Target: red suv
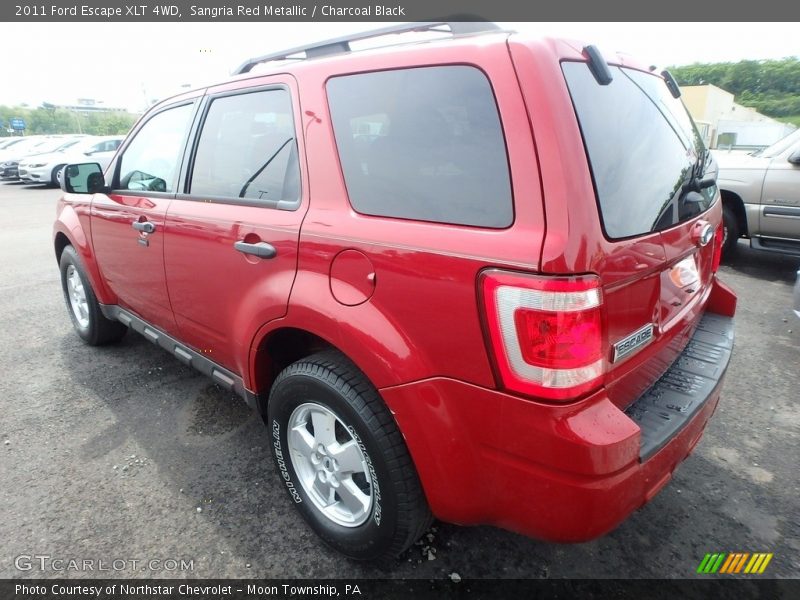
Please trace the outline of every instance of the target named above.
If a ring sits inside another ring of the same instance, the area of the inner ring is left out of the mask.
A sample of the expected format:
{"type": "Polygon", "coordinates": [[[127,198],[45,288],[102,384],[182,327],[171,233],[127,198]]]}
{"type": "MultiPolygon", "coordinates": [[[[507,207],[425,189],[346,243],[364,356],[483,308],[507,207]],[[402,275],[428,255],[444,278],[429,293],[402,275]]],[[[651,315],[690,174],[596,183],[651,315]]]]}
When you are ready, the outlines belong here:
{"type": "Polygon", "coordinates": [[[546,540],[581,541],[605,534],[655,495],[697,443],[715,408],[733,344],[734,294],[718,280],[722,213],[713,165],[669,75],[570,41],[528,39],[483,23],[438,23],[386,28],[354,39],[414,30],[443,33],[436,39],[352,52],[350,37],[249,60],[230,81],[165,100],[140,119],[103,175],[95,164],[70,165],[65,171],[54,239],[68,311],[79,335],[92,346],[116,341],[130,328],[245,398],[267,421],[278,478],[305,519],[327,543],[352,558],[369,559],[397,555],[412,544],[435,518],[462,524],[489,523],[546,540]]]}

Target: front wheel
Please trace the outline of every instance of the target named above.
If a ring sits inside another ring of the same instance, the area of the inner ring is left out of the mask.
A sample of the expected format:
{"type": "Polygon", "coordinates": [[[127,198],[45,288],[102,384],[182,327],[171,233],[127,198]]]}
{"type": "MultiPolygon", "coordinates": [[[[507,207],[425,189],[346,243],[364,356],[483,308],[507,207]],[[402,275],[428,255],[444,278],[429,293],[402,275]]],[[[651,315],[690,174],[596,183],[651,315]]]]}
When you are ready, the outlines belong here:
{"type": "Polygon", "coordinates": [[[102,313],[88,278],[85,273],[76,252],[73,247],[68,245],[63,250],[60,259],[60,267],[62,287],[67,308],[74,327],[79,336],[89,345],[99,345],[119,340],[126,334],[127,327],[118,322],[107,319],[102,313]]]}
{"type": "Polygon", "coordinates": [[[359,370],[340,354],[333,352],[322,352],[301,360],[284,369],[275,381],[270,394],[268,410],[272,452],[281,482],[304,519],[327,544],[350,558],[382,560],[397,556],[413,544],[429,526],[432,519],[420,482],[404,441],[391,415],[373,386],[359,370]]]}
{"type": "Polygon", "coordinates": [[[60,187],[61,183],[61,174],[66,165],[61,164],[56,166],[51,173],[51,182],[50,182],[53,187],[60,187]]]}

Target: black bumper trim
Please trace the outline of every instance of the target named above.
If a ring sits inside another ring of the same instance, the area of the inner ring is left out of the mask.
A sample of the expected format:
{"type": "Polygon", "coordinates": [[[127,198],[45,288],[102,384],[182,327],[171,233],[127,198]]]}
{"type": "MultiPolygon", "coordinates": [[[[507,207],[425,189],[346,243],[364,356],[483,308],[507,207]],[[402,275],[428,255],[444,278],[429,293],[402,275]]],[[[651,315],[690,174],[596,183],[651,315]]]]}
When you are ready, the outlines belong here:
{"type": "Polygon", "coordinates": [[[662,447],[683,428],[706,403],[722,380],[730,360],[734,342],[734,326],[732,318],[706,313],[702,318],[690,342],[661,378],[635,402],[625,410],[625,414],[641,428],[640,460],[645,461],[662,447]]]}

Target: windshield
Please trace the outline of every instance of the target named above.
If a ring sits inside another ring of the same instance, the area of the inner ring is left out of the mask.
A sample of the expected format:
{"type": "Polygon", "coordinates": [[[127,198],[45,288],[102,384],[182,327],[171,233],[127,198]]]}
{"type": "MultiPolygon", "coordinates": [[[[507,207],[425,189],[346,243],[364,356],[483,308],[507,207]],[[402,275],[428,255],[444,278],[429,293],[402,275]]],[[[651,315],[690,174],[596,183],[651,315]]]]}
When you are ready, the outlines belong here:
{"type": "Polygon", "coordinates": [[[15,138],[17,139],[5,140],[1,142],[0,143],[0,149],[5,149],[24,141],[24,138],[15,138]]]}
{"type": "Polygon", "coordinates": [[[53,139],[40,140],[35,144],[25,148],[28,154],[41,154],[59,151],[77,143],[78,140],[73,140],[61,138],[57,138],[53,139]]]}
{"type": "Polygon", "coordinates": [[[755,155],[770,158],[774,157],[782,153],[796,142],[800,141],[800,129],[798,129],[766,148],[754,154],[755,155]]]}
{"type": "Polygon", "coordinates": [[[8,146],[8,152],[10,155],[14,155],[27,152],[33,149],[43,142],[38,138],[27,138],[29,139],[24,139],[15,144],[8,146]]]}
{"type": "Polygon", "coordinates": [[[620,239],[665,229],[700,214],[710,206],[714,197],[714,188],[705,189],[692,195],[686,194],[692,180],[704,176],[704,166],[698,163],[706,157],[704,144],[681,100],[673,97],[661,77],[631,69],[611,66],[613,80],[607,85],[600,85],[584,62],[564,62],[562,67],[578,119],[591,169],[604,229],[610,239],[620,239]]]}
{"type": "Polygon", "coordinates": [[[53,151],[56,152],[61,152],[78,144],[82,139],[72,139],[74,140],[69,140],[65,142],[62,139],[62,143],[59,145],[57,145],[53,151]]]}
{"type": "Polygon", "coordinates": [[[96,150],[96,146],[101,143],[102,140],[94,137],[89,138],[85,138],[81,140],[70,148],[70,153],[83,153],[92,151],[96,150]]]}

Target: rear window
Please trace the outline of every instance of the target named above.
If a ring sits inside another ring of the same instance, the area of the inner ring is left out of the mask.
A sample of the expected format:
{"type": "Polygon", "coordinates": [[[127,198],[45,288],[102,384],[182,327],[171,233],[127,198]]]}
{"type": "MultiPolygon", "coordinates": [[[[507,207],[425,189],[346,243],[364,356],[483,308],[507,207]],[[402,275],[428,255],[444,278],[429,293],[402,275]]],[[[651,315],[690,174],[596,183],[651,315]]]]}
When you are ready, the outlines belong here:
{"type": "Polygon", "coordinates": [[[702,141],[683,103],[673,97],[661,77],[626,68],[610,67],[614,79],[605,87],[597,83],[585,62],[564,62],[562,66],[578,119],[591,169],[605,233],[611,239],[631,237],[665,229],[699,214],[711,206],[716,188],[707,188],[698,195],[687,195],[684,185],[694,176],[702,176],[705,151],[702,141]]]}
{"type": "Polygon", "coordinates": [[[354,210],[364,214],[494,228],[505,228],[513,222],[513,208],[507,153],[498,111],[489,82],[480,70],[465,65],[406,69],[342,76],[328,80],[327,91],[336,140],[349,197],[354,210]]]}

